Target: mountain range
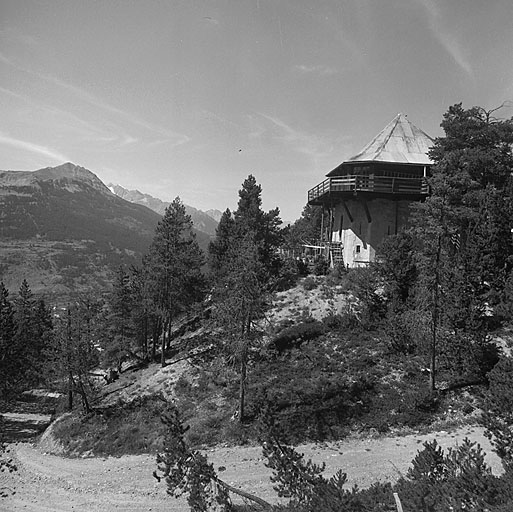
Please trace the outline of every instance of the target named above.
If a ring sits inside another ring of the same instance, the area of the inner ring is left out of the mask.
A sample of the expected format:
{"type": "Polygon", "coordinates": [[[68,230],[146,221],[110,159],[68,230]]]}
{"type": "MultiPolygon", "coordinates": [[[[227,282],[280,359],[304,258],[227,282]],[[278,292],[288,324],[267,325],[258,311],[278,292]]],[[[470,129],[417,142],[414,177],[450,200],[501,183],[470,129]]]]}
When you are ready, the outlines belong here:
{"type": "MultiPolygon", "coordinates": [[[[101,293],[110,288],[113,272],[121,265],[138,265],[153,239],[155,227],[162,216],[146,206],[125,200],[114,193],[91,171],[71,163],[66,163],[57,167],[50,167],[31,172],[21,171],[0,171],[0,279],[12,293],[17,291],[23,279],[27,280],[33,291],[49,297],[60,297],[82,293],[101,293]]],[[[205,250],[211,238],[209,234],[196,230],[198,243],[205,250]]]]}
{"type": "MultiPolygon", "coordinates": [[[[106,186],[116,195],[130,202],[148,207],[162,216],[165,210],[170,203],[143,193],[137,190],[128,190],[119,185],[110,183],[106,186]]],[[[188,205],[184,205],[187,213],[191,218],[196,229],[214,237],[217,226],[223,212],[216,210],[210,210],[204,212],[188,205]]]]}

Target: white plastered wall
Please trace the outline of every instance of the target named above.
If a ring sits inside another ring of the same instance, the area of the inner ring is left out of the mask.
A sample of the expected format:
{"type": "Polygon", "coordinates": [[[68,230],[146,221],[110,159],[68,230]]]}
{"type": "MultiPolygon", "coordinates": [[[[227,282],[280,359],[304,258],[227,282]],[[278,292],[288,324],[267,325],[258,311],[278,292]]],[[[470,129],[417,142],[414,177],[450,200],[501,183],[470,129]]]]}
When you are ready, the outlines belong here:
{"type": "Polygon", "coordinates": [[[393,201],[379,198],[370,200],[356,199],[350,199],[333,206],[332,242],[342,242],[344,263],[350,267],[363,266],[375,260],[376,250],[386,236],[394,234],[407,226],[410,214],[410,208],[411,202],[405,200],[393,201]]]}

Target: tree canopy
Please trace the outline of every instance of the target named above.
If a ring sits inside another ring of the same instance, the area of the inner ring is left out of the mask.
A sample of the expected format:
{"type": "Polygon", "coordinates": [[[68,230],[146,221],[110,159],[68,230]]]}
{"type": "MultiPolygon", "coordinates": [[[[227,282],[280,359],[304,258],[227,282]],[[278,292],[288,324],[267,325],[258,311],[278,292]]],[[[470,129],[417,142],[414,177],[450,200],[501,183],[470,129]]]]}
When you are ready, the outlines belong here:
{"type": "Polygon", "coordinates": [[[224,213],[217,228],[215,240],[209,245],[209,253],[210,269],[214,280],[223,275],[226,262],[230,260],[229,254],[230,248],[249,236],[258,248],[259,259],[266,268],[274,274],[278,274],[280,263],[276,253],[282,241],[280,213],[278,207],[265,213],[261,207],[262,201],[261,194],[262,190],[253,175],[249,175],[243,183],[239,193],[238,208],[232,213],[228,208],[224,213]]]}

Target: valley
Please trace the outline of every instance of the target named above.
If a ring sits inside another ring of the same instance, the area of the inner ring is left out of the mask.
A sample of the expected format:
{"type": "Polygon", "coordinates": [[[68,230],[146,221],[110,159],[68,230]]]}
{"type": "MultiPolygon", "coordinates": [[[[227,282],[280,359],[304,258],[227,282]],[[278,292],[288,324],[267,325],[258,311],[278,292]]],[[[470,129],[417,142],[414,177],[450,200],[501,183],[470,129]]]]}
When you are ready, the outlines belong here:
{"type": "MultiPolygon", "coordinates": [[[[30,172],[0,171],[0,279],[11,292],[17,291],[23,279],[31,283],[32,291],[54,303],[64,302],[75,293],[101,295],[110,289],[113,275],[120,266],[140,265],[142,257],[149,248],[154,232],[167,204],[157,199],[147,204],[136,204],[138,195],[125,195],[129,201],[115,194],[91,171],[71,163],[30,172]],[[147,207],[158,204],[155,211],[147,207]]],[[[196,232],[200,246],[206,250],[217,225],[216,221],[208,215],[191,207],[199,227],[196,232]]]]}

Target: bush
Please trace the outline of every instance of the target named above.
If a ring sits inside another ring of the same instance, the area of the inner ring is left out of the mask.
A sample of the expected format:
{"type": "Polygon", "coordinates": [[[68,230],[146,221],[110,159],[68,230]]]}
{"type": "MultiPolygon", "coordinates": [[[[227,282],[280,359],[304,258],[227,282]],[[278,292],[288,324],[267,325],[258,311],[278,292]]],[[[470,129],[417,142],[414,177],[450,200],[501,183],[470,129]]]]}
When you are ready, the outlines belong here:
{"type": "Polygon", "coordinates": [[[394,489],[401,497],[404,510],[427,510],[435,512],[444,512],[448,510],[498,511],[506,504],[512,505],[511,498],[511,487],[509,481],[494,476],[484,460],[485,455],[480,446],[465,439],[461,445],[453,449],[449,448],[446,454],[435,441],[424,443],[424,449],[413,459],[411,467],[405,477],[400,479],[394,489]]]}
{"type": "Polygon", "coordinates": [[[317,288],[318,285],[317,281],[313,276],[309,276],[304,279],[302,283],[303,288],[307,291],[310,291],[316,288],[317,288]]]}
{"type": "Polygon", "coordinates": [[[314,267],[314,274],[318,276],[323,276],[327,274],[329,270],[329,265],[328,261],[324,258],[322,257],[318,257],[315,262],[314,267]]]}
{"type": "Polygon", "coordinates": [[[299,347],[305,342],[312,340],[322,335],[325,331],[325,327],[322,322],[311,320],[287,328],[283,330],[273,339],[272,344],[278,351],[279,353],[299,347]]]}
{"type": "Polygon", "coordinates": [[[483,423],[486,429],[485,434],[490,440],[495,451],[502,461],[504,468],[513,475],[513,358],[504,356],[488,375],[489,379],[489,389],[485,399],[483,421],[483,423]]]}
{"type": "Polygon", "coordinates": [[[357,268],[350,271],[347,276],[352,290],[357,299],[356,314],[362,326],[367,329],[372,329],[376,327],[386,315],[386,304],[382,293],[380,293],[381,281],[373,266],[368,268],[357,268]]]}
{"type": "Polygon", "coordinates": [[[68,452],[73,454],[89,452],[97,456],[118,456],[126,454],[136,454],[147,453],[160,449],[162,445],[164,429],[160,420],[160,416],[163,402],[161,397],[156,395],[137,398],[129,403],[121,403],[102,409],[96,410],[87,415],[72,415],[56,424],[54,431],[54,435],[64,446],[68,452]]]}
{"type": "Polygon", "coordinates": [[[296,285],[298,281],[301,276],[306,275],[302,273],[302,270],[299,266],[299,261],[291,259],[286,259],[282,264],[275,288],[277,292],[278,291],[283,291],[291,288],[296,285]]]}

